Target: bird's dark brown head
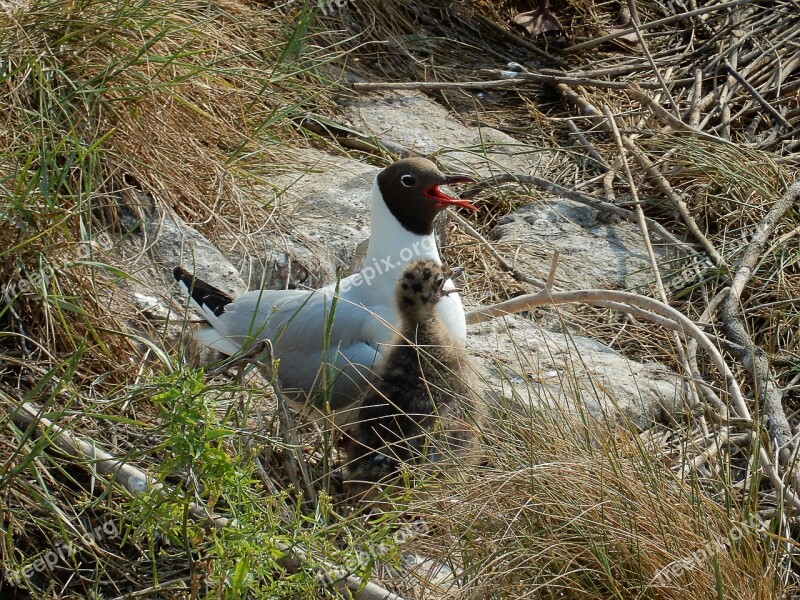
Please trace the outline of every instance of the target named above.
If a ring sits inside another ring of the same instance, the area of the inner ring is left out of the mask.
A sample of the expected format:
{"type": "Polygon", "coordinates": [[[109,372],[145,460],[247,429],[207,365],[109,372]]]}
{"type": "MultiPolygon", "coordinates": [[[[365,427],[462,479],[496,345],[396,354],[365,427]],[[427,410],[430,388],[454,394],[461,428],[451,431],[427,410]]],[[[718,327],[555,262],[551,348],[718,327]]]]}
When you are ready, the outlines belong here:
{"type": "Polygon", "coordinates": [[[421,158],[408,158],[396,162],[383,170],[377,177],[378,188],[389,210],[405,229],[417,235],[429,235],[433,230],[433,221],[437,214],[449,206],[459,206],[475,210],[474,206],[467,201],[449,196],[440,190],[438,186],[476,181],[472,178],[464,175],[445,176],[431,161],[421,158]]]}
{"type": "Polygon", "coordinates": [[[411,263],[407,266],[399,280],[397,290],[397,305],[403,321],[409,324],[417,324],[431,317],[435,308],[441,297],[449,293],[460,291],[455,288],[447,289],[443,288],[449,276],[449,270],[431,260],[419,260],[411,263]]]}

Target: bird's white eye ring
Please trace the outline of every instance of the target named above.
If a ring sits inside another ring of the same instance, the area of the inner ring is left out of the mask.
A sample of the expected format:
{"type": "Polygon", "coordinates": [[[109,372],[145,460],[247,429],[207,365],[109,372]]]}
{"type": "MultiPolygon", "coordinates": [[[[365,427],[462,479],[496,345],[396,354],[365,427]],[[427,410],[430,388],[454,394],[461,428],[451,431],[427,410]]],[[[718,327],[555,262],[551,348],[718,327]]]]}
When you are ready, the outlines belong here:
{"type": "Polygon", "coordinates": [[[406,174],[401,176],[400,180],[402,184],[406,187],[410,187],[415,186],[416,182],[415,178],[411,175],[410,174],[406,174]]]}

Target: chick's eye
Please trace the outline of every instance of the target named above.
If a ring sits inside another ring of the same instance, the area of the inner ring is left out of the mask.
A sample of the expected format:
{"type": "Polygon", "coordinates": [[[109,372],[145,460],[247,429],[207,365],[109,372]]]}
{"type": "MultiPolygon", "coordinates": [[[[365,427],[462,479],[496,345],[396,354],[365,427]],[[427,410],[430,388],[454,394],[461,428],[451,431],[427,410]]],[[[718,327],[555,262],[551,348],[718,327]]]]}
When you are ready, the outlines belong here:
{"type": "Polygon", "coordinates": [[[415,186],[416,182],[415,178],[411,175],[407,174],[401,176],[400,180],[402,184],[406,187],[410,187],[415,186]]]}

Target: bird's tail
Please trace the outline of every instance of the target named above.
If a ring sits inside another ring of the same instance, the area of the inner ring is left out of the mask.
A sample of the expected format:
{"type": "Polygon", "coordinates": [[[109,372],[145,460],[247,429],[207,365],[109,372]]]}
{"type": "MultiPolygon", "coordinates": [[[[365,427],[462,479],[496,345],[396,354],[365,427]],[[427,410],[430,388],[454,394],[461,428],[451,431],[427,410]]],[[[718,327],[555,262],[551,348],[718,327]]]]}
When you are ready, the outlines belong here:
{"type": "Polygon", "coordinates": [[[174,277],[184,292],[190,299],[193,305],[203,314],[209,312],[218,317],[224,313],[226,306],[235,300],[230,295],[199,279],[181,267],[175,267],[173,270],[174,277]]]}

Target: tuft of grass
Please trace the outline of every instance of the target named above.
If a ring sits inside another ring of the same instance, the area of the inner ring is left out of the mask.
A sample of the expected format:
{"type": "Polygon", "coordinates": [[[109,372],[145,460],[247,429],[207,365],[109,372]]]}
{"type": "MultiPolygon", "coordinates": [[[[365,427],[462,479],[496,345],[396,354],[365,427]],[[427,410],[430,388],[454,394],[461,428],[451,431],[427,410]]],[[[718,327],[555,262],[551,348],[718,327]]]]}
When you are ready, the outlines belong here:
{"type": "Polygon", "coordinates": [[[333,553],[327,519],[284,510],[298,500],[294,493],[265,494],[253,451],[240,439],[248,420],[240,421],[230,404],[218,415],[221,400],[263,398],[264,394],[203,384],[200,375],[178,370],[155,341],[161,337],[117,284],[133,276],[123,270],[127,237],[140,235],[143,221],[162,211],[173,211],[207,233],[269,222],[274,194],[261,202],[254,200],[269,174],[287,169],[288,141],[301,142],[289,117],[309,103],[325,105],[328,85],[318,69],[337,52],[313,46],[305,32],[313,13],[253,7],[238,3],[37,0],[3,5],[0,15],[0,284],[0,382],[0,422],[9,433],[0,450],[0,551],[3,567],[18,578],[0,583],[3,594],[12,591],[37,597],[70,592],[84,597],[115,596],[159,585],[176,597],[203,588],[228,597],[242,597],[255,585],[265,597],[301,596],[333,588],[321,585],[314,570],[286,570],[284,553],[265,540],[301,541],[310,549],[310,564],[333,553]],[[40,406],[48,417],[121,458],[149,470],[172,490],[131,499],[93,472],[91,463],[62,457],[45,438],[13,426],[13,415],[22,401],[40,406]],[[188,521],[186,507],[190,502],[234,512],[241,527],[210,535],[201,524],[188,521]],[[71,550],[45,569],[37,562],[68,543],[71,550]],[[114,526],[115,534],[89,535],[106,522],[114,526]],[[329,545],[306,544],[307,538],[329,545]]]}
{"type": "Polygon", "coordinates": [[[763,524],[753,517],[755,497],[731,496],[723,479],[718,481],[721,497],[713,500],[696,480],[680,481],[637,435],[615,424],[579,421],[560,414],[516,410],[502,413],[484,433],[489,465],[473,468],[464,467],[459,476],[442,477],[415,491],[412,508],[433,532],[414,541],[415,551],[441,560],[459,573],[459,589],[449,597],[469,598],[498,597],[573,598],[684,598],[709,597],[742,598],[775,597],[784,568],[768,560],[779,539],[779,522],[763,524]],[[763,535],[764,526],[774,537],[763,535]]]}

